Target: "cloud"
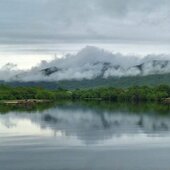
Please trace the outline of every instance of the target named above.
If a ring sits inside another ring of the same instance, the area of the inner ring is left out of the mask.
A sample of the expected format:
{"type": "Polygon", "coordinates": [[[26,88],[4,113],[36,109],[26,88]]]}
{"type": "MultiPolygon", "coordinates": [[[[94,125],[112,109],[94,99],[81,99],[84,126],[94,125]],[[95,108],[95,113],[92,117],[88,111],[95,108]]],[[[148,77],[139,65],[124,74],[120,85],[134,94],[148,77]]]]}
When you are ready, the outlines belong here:
{"type": "Polygon", "coordinates": [[[7,64],[3,66],[0,70],[0,80],[7,81],[12,81],[16,75],[21,73],[23,71],[18,69],[17,70],[17,65],[16,65],[12,63],[7,63],[7,64]]]}
{"type": "Polygon", "coordinates": [[[59,59],[55,59],[51,61],[42,61],[38,66],[34,67],[27,71],[19,70],[17,69],[16,65],[12,64],[8,64],[0,69],[0,80],[9,81],[26,81],[24,82],[33,81],[51,81],[72,80],[93,79],[97,77],[106,78],[110,77],[135,76],[140,75],[140,76],[153,74],[157,74],[170,73],[170,55],[148,55],[142,58],[137,56],[129,55],[123,55],[119,53],[112,53],[108,51],[102,49],[96,48],[98,47],[87,46],[76,54],[68,54],[64,57],[59,59]]]}
{"type": "Polygon", "coordinates": [[[87,1],[74,0],[1,0],[0,5],[0,43],[29,43],[27,42],[35,43],[42,42],[47,43],[49,42],[87,40],[98,40],[109,39],[113,40],[117,39],[120,40],[149,41],[169,41],[170,37],[169,29],[170,27],[169,21],[170,15],[170,2],[167,0],[143,0],[139,1],[133,0],[85,0],[87,1]]]}

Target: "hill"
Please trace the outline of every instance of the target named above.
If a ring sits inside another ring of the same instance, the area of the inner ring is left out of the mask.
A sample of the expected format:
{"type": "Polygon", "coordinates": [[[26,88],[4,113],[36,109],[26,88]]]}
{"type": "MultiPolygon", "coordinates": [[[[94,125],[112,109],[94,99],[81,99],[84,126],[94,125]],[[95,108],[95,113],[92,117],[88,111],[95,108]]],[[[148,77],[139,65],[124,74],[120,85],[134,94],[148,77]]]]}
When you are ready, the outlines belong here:
{"type": "Polygon", "coordinates": [[[32,81],[28,82],[15,81],[7,82],[1,81],[1,84],[5,84],[13,86],[13,87],[22,86],[28,87],[33,86],[42,87],[48,89],[60,89],[58,88],[69,89],[87,88],[106,87],[119,87],[124,88],[134,86],[136,85],[141,86],[146,85],[150,86],[154,86],[162,84],[165,84],[170,85],[170,74],[159,74],[155,75],[139,76],[119,77],[114,77],[106,78],[98,77],[94,79],[89,80],[85,79],[81,80],[68,80],[56,82],[50,82],[42,81],[36,82],[32,81]]]}

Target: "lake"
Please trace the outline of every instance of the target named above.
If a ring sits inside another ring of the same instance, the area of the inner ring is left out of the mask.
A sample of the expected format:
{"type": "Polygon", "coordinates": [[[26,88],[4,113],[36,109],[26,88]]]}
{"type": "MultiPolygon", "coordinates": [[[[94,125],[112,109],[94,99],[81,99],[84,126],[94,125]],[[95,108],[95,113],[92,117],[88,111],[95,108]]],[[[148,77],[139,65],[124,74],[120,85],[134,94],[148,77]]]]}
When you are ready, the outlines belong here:
{"type": "Polygon", "coordinates": [[[32,107],[10,106],[0,105],[0,169],[5,170],[169,170],[170,168],[170,108],[169,106],[154,104],[136,104],[97,102],[75,102],[68,101],[46,105],[37,105],[32,107]]]}

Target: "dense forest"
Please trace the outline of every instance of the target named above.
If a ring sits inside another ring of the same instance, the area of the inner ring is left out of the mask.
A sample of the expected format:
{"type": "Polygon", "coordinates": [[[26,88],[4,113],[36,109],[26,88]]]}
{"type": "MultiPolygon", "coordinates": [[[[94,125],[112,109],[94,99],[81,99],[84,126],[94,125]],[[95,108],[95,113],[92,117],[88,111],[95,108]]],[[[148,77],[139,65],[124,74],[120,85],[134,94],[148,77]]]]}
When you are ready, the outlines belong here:
{"type": "Polygon", "coordinates": [[[39,87],[12,87],[4,85],[0,85],[0,100],[12,100],[29,99],[47,99],[51,100],[60,99],[67,99],[71,97],[71,92],[69,91],[60,89],[56,90],[49,90],[39,87]]]}
{"type": "Polygon", "coordinates": [[[160,102],[161,101],[166,98],[170,97],[170,86],[166,85],[160,85],[155,87],[143,86],[135,86],[128,88],[115,88],[111,87],[103,88],[85,89],[69,90],[60,89],[56,90],[50,90],[44,89],[40,87],[13,87],[2,85],[0,87],[0,100],[9,100],[30,99],[40,99],[59,100],[63,99],[82,100],[94,100],[115,101],[120,101],[135,102],[156,101],[160,102]]]}
{"type": "Polygon", "coordinates": [[[75,99],[96,99],[114,101],[120,101],[135,102],[154,101],[159,101],[159,102],[166,98],[170,97],[170,86],[165,85],[161,85],[156,87],[142,86],[140,87],[136,86],[128,88],[122,89],[124,88],[111,88],[113,87],[107,88],[101,88],[85,90],[76,90],[72,92],[72,98],[75,99]]]}

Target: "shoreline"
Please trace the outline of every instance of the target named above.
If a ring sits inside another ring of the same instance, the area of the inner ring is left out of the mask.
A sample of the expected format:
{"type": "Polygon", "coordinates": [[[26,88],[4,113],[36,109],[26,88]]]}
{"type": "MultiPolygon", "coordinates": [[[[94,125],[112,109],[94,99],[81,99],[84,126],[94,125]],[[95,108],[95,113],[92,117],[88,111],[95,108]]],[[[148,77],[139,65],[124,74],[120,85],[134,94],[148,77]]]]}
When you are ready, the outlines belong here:
{"type": "Polygon", "coordinates": [[[0,101],[0,103],[5,104],[10,104],[8,105],[12,104],[10,105],[15,104],[13,105],[18,104],[30,104],[45,103],[49,103],[50,101],[51,100],[37,99],[24,99],[20,100],[6,100],[0,101]]]}
{"type": "MultiPolygon", "coordinates": [[[[20,99],[16,100],[0,100],[0,104],[14,105],[21,104],[29,104],[27,105],[32,104],[47,103],[49,103],[53,100],[43,99],[20,99]]],[[[151,103],[147,101],[135,101],[137,102],[133,101],[134,102],[128,101],[116,101],[108,100],[104,100],[101,98],[82,98],[81,101],[98,101],[113,102],[113,103],[120,102],[125,103],[123,102],[128,103],[151,103]]],[[[159,103],[158,101],[157,103],[165,105],[170,105],[170,98],[166,98],[162,99],[159,103]]],[[[75,101],[75,99],[67,99],[65,100],[70,100],[75,101]]]]}

